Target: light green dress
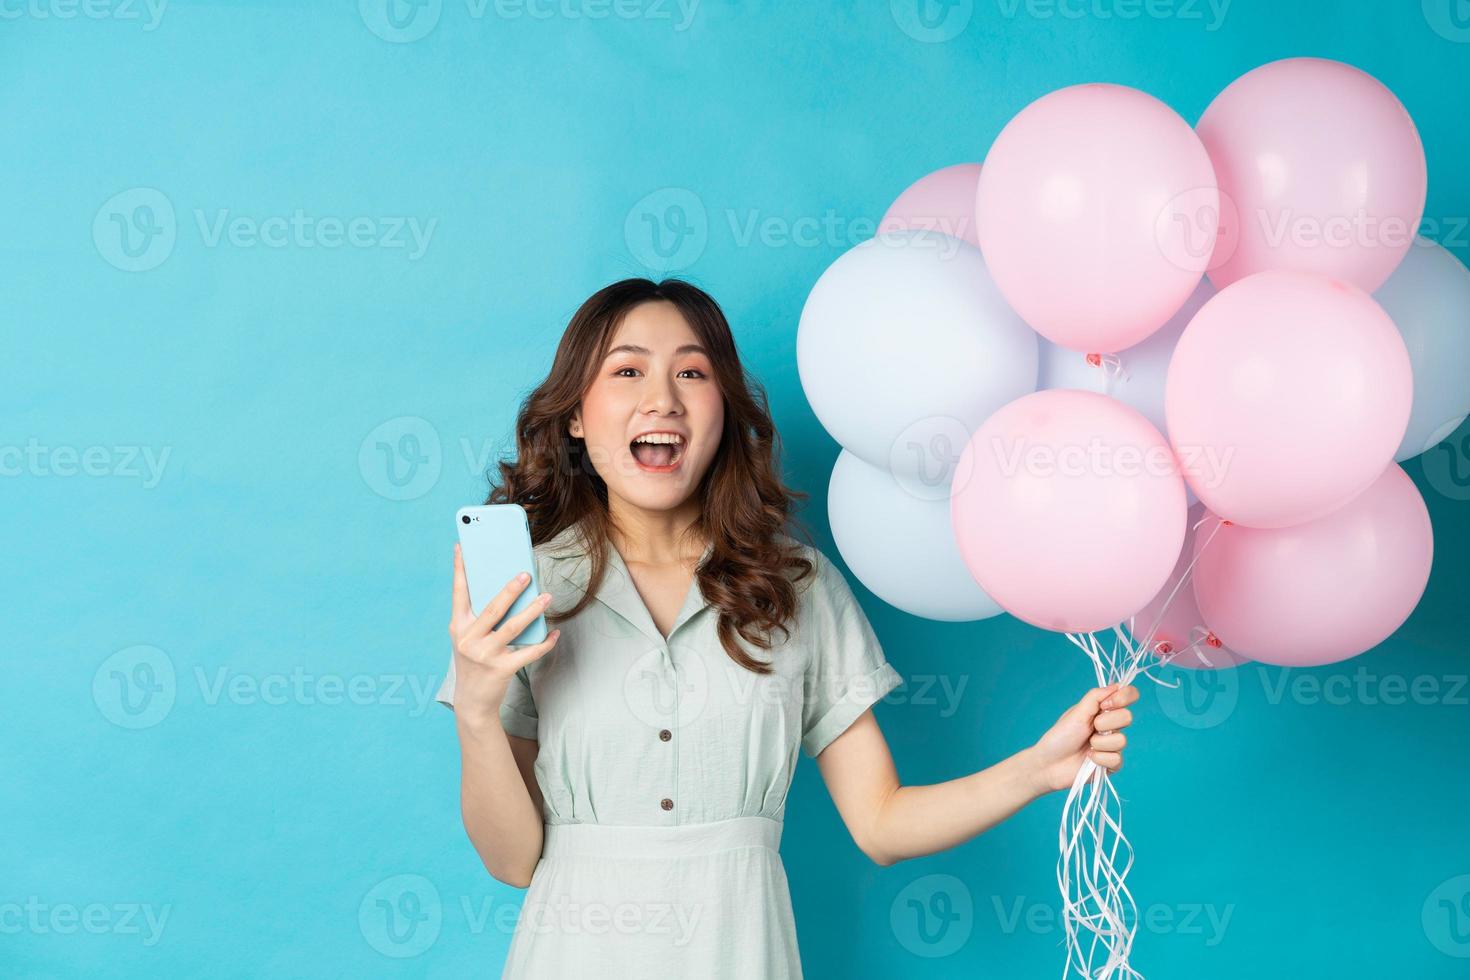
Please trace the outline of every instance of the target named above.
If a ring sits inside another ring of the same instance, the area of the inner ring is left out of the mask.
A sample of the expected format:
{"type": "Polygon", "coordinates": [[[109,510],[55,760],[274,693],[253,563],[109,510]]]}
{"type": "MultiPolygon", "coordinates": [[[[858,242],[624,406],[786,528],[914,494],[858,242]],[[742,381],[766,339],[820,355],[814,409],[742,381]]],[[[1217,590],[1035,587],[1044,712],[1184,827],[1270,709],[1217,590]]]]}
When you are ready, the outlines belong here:
{"type": "MultiPolygon", "coordinates": [[[[668,637],[661,636],[614,546],[597,600],[568,622],[552,652],[516,674],[499,713],[506,732],[540,741],[534,772],[544,800],[545,847],[526,894],[502,976],[516,980],[658,976],[694,980],[795,980],[802,975],[788,886],[778,848],[790,783],[801,751],[814,758],[869,707],[901,683],[843,576],[820,551],[801,545],[817,572],[800,582],[801,598],[789,639],[754,655],[775,668],[769,676],[749,672],[729,659],[716,637],[718,610],[708,604],[694,581],[668,637]]],[[[568,609],[585,592],[591,565],[570,528],[534,549],[539,584],[553,595],[552,611],[568,609]]],[[[453,706],[453,659],[436,699],[453,706]]]]}

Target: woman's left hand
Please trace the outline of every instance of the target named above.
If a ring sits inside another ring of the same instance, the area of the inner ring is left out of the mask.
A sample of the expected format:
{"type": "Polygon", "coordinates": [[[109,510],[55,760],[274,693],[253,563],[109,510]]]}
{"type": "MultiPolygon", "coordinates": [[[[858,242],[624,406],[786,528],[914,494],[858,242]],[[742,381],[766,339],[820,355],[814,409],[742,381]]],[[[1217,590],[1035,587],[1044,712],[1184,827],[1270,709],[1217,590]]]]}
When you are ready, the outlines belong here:
{"type": "Polygon", "coordinates": [[[1126,707],[1139,698],[1138,689],[1131,685],[1121,687],[1113,686],[1092,689],[1076,704],[1067,710],[1031,749],[1037,786],[1046,792],[1070,788],[1083,762],[1089,758],[1110,772],[1117,772],[1123,765],[1122,753],[1127,741],[1123,730],[1132,724],[1132,712],[1126,707]]]}

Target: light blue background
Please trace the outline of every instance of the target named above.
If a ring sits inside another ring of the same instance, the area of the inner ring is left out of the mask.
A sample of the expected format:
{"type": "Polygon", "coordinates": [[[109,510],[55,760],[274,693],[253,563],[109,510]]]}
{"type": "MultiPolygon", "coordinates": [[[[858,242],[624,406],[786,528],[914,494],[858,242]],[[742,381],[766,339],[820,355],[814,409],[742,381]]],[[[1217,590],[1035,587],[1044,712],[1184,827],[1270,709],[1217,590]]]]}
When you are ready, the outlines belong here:
{"type": "MultiPolygon", "coordinates": [[[[0,22],[0,270],[6,577],[0,883],[0,975],[44,977],[498,975],[520,894],[484,874],[458,822],[457,749],[449,713],[429,700],[444,666],[454,508],[484,499],[483,465],[505,446],[517,400],[543,375],[568,315],[598,286],[672,264],[722,301],[748,364],[769,388],[791,484],[813,495],[806,519],[829,554],[824,488],[838,449],[817,423],[797,383],[793,336],[810,285],[912,179],[949,163],[978,159],[1009,116],[1049,89],[1094,79],[1144,87],[1194,121],[1215,93],[1249,67],[1286,55],[1320,55],[1355,63],[1392,87],[1419,123],[1429,161],[1429,230],[1466,259],[1470,208],[1470,14],[1465,3],[1233,1],[1219,19],[1204,2],[955,3],[931,30],[909,4],[702,0],[686,25],[675,3],[562,1],[551,18],[435,0],[399,31],[370,3],[170,2],[152,28],[146,7],[96,1],[97,19],[58,0],[4,0],[0,22]],[[321,219],[360,220],[371,245],[314,246],[321,219]],[[246,233],[299,210],[314,231],[267,246],[246,233]],[[426,251],[392,245],[394,218],[433,224],[426,251]],[[413,928],[384,916],[417,898],[427,918],[413,928]],[[208,236],[222,214],[246,220],[233,241],[208,236]],[[379,441],[426,461],[388,469],[379,441]],[[156,481],[130,452],[169,453],[156,481]],[[130,256],[111,216],[135,220],[130,256]],[[142,913],[168,916],[154,937],[142,913]]],[[[1215,690],[1144,696],[1120,787],[1138,860],[1130,882],[1147,919],[1133,961],[1148,977],[1463,977],[1470,968],[1470,796],[1464,609],[1470,461],[1464,428],[1430,471],[1408,463],[1432,510],[1438,553],[1426,598],[1395,638],[1358,660],[1308,672],[1244,667],[1215,690]]],[[[1055,876],[1057,795],[954,851],[881,869],[866,862],[843,830],[814,765],[804,759],[791,795],[784,848],[809,977],[1039,977],[1061,972],[1055,876]]],[[[970,625],[919,623],[853,585],[907,685],[877,710],[907,784],[955,779],[1030,743],[1091,681],[1081,657],[1062,639],[1006,618],[970,625]]]]}

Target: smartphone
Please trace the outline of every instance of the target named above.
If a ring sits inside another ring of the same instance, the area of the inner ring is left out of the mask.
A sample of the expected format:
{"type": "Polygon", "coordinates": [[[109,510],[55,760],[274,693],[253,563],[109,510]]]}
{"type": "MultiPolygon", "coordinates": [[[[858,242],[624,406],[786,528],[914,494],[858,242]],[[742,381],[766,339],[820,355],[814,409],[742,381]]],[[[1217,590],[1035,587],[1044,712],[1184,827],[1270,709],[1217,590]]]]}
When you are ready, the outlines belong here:
{"type": "MultiPolygon", "coordinates": [[[[517,504],[463,506],[455,515],[472,612],[478,616],[494,597],[520,572],[529,572],[531,581],[517,596],[501,622],[527,608],[541,591],[536,570],[527,517],[523,508],[517,504]]],[[[518,646],[542,642],[548,635],[544,614],[536,617],[510,644],[518,646]]]]}

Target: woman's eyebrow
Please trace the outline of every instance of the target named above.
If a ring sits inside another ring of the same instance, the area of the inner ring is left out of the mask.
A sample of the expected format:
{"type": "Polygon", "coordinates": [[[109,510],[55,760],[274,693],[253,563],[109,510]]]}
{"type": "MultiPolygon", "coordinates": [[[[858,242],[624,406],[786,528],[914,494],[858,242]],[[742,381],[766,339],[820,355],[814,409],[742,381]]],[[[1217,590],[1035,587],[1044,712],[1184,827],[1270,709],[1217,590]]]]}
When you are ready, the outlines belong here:
{"type": "MultiPolygon", "coordinates": [[[[624,352],[648,356],[652,354],[650,350],[642,346],[630,344],[623,344],[609,350],[604,357],[609,357],[620,352],[624,352]]],[[[700,344],[685,344],[676,349],[675,354],[681,354],[690,352],[704,354],[708,353],[700,344]]]]}

